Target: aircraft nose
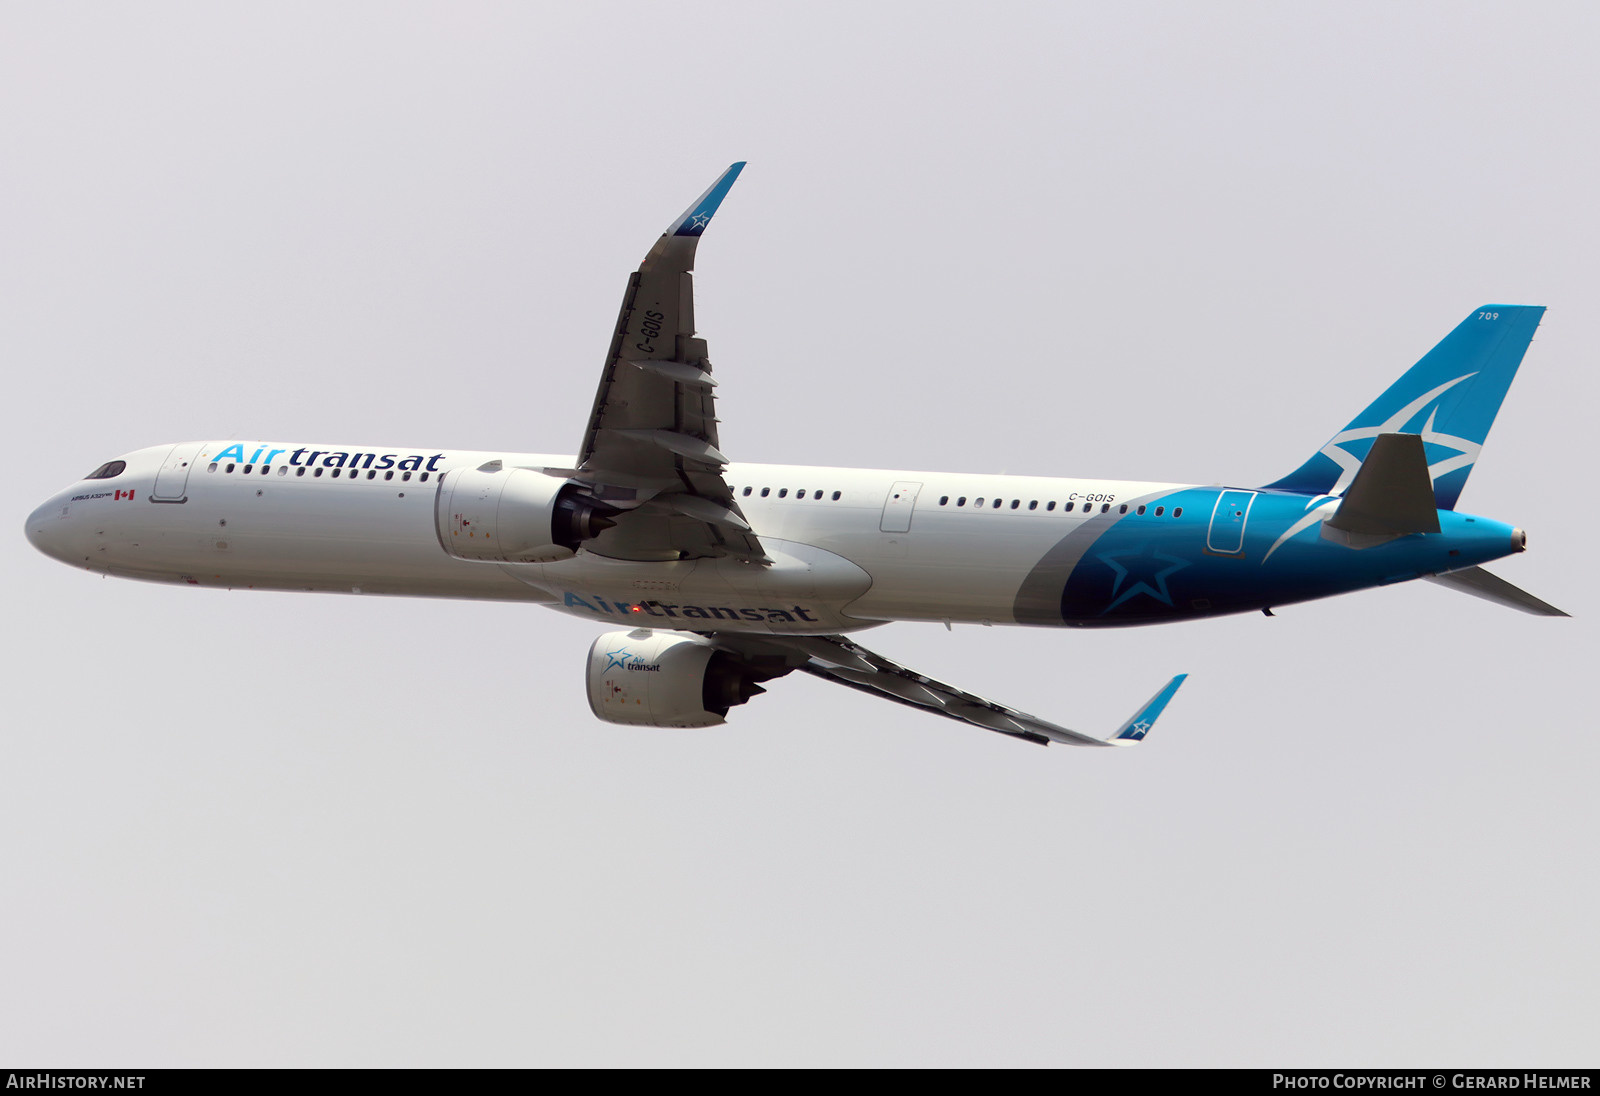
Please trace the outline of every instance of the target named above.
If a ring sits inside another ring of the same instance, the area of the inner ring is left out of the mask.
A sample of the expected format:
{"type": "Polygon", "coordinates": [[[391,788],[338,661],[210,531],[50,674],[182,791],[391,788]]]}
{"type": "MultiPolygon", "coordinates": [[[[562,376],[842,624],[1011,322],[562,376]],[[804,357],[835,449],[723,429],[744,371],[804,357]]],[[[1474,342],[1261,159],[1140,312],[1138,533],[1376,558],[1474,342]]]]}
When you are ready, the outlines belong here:
{"type": "Polygon", "coordinates": [[[57,560],[65,562],[70,551],[69,542],[70,538],[69,505],[60,498],[50,500],[37,508],[29,515],[25,527],[25,534],[30,543],[40,552],[57,560]]]}

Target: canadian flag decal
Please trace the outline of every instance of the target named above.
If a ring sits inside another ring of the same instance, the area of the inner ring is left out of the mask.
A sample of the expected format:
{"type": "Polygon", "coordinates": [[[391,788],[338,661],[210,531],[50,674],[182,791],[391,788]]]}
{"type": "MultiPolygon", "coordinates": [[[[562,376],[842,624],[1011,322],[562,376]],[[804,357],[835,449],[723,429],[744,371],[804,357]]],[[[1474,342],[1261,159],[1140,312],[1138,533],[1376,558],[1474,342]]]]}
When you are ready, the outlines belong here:
{"type": "Polygon", "coordinates": [[[131,489],[127,490],[116,490],[114,497],[114,501],[124,499],[133,500],[135,496],[134,490],[131,489]]]}

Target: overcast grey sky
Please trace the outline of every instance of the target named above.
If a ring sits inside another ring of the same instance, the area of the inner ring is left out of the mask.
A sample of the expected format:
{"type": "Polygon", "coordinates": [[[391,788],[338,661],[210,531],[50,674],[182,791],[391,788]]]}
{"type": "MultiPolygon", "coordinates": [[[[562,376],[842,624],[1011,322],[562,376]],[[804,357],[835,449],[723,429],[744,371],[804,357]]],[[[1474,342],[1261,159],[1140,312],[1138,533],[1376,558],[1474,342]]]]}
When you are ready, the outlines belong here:
{"type": "Polygon", "coordinates": [[[1600,24],[1590,4],[458,4],[6,4],[0,8],[0,357],[5,367],[7,718],[0,749],[0,1060],[39,1065],[873,1064],[878,1065],[1593,1065],[1600,1008],[1595,597],[1592,441],[1600,283],[1595,257],[1600,24]],[[662,228],[734,159],[751,162],[700,247],[697,315],[719,370],[723,448],[738,460],[1264,484],[1291,469],[1480,303],[1550,307],[1460,506],[1528,528],[1531,551],[1493,569],[1576,616],[1538,620],[1421,583],[1218,622],[1102,633],[891,625],[864,638],[893,659],[1068,725],[1106,731],[1173,672],[1193,675],[1144,749],[1039,750],[795,675],[709,732],[623,730],[591,719],[580,674],[594,627],[528,606],[186,590],[99,579],[33,553],[20,525],[43,498],[121,451],[178,439],[260,437],[570,452],[578,442],[626,277],[662,228]]]}

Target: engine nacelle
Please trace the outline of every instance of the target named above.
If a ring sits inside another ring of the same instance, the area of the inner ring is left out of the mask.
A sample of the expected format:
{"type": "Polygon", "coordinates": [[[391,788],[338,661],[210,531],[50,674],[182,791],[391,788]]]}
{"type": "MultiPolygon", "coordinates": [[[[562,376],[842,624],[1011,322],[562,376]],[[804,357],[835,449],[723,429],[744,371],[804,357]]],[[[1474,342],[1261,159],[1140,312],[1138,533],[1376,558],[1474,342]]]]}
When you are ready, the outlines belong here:
{"type": "Polygon", "coordinates": [[[436,496],[435,516],[438,539],[448,554],[466,560],[512,563],[553,562],[571,558],[582,542],[613,526],[614,509],[583,493],[577,484],[530,469],[487,466],[475,469],[451,469],[442,477],[436,496]]]}
{"type": "Polygon", "coordinates": [[[712,647],[706,640],[691,634],[642,630],[610,632],[599,637],[590,648],[586,671],[589,702],[595,717],[610,723],[664,727],[705,727],[723,723],[729,708],[765,691],[757,682],[786,672],[786,668],[760,669],[712,647]]]}

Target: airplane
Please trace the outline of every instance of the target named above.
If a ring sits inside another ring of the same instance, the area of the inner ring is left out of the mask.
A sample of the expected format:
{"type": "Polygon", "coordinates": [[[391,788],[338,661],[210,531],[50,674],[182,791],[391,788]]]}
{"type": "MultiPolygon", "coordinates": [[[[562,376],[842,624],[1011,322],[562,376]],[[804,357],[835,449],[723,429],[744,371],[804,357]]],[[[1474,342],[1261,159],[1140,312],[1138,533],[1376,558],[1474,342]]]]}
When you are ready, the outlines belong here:
{"type": "Polygon", "coordinates": [[[576,455],[229,439],[160,444],[111,459],[37,508],[26,521],[26,536],[45,555],[95,573],[191,586],[526,601],[611,627],[590,646],[585,683],[594,716],[614,724],[684,728],[717,725],[774,679],[797,670],[943,717],[1040,745],[1125,746],[1140,743],[1187,676],[1176,675],[1107,737],[1076,731],[923,675],[858,644],[852,634],[896,620],[1090,628],[1158,624],[1255,611],[1420,578],[1536,615],[1567,615],[1481,567],[1527,547],[1522,529],[1454,509],[1545,308],[1488,304],[1476,310],[1297,469],[1261,487],[736,463],[721,452],[712,366],[694,317],[692,272],[699,239],[745,165],[736,162],[669,227],[630,277],[586,427],[576,455]]]}

